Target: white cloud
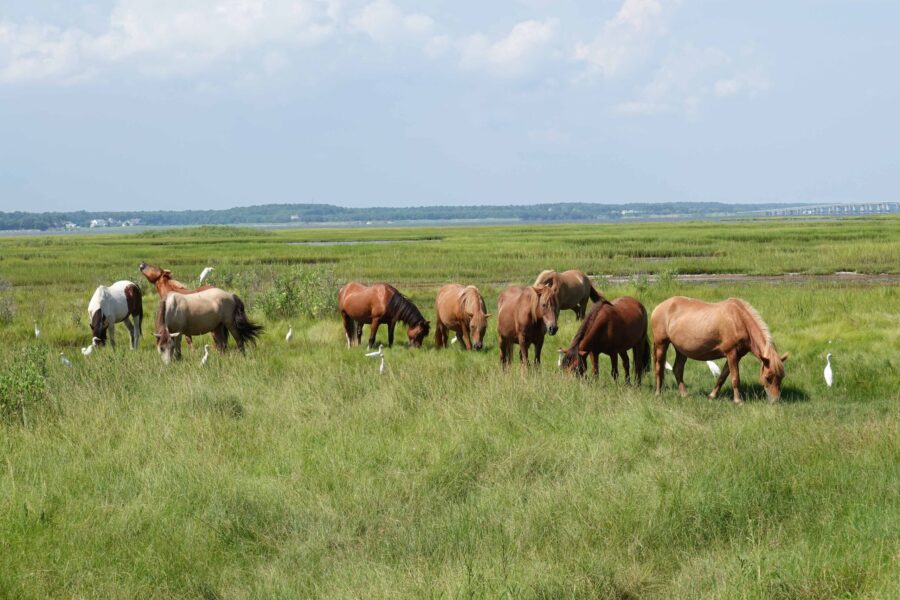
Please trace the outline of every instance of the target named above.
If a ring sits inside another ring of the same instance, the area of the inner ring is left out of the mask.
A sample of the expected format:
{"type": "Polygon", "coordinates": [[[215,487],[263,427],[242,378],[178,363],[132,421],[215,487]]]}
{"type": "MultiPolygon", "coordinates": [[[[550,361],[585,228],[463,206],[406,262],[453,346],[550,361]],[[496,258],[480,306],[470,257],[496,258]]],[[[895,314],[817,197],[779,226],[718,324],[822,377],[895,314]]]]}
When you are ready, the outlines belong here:
{"type": "Polygon", "coordinates": [[[498,75],[513,76],[521,75],[531,69],[538,63],[548,58],[550,46],[556,37],[559,26],[558,19],[548,19],[543,21],[529,20],[517,23],[507,35],[495,41],[491,41],[487,36],[480,34],[473,35],[462,38],[457,45],[460,55],[460,63],[463,68],[489,71],[498,75]]]}
{"type": "Polygon", "coordinates": [[[653,75],[649,83],[645,85],[634,99],[617,105],[616,110],[622,114],[637,115],[675,113],[694,115],[705,101],[713,97],[723,98],[740,94],[755,95],[768,89],[768,81],[760,69],[737,65],[729,55],[717,48],[697,48],[688,45],[679,52],[668,57],[653,75]]]}
{"type": "Polygon", "coordinates": [[[380,42],[388,42],[404,36],[422,36],[428,34],[434,26],[434,21],[427,15],[416,13],[406,14],[390,0],[375,0],[361,9],[350,21],[351,26],[354,30],[366,33],[374,40],[380,42]]]}
{"type": "Polygon", "coordinates": [[[666,32],[667,19],[672,9],[681,0],[624,0],[616,15],[606,22],[595,39],[589,43],[576,45],[575,59],[586,63],[605,77],[614,77],[631,69],[648,55],[655,40],[666,32]]]}
{"type": "Polygon", "coordinates": [[[191,72],[223,58],[234,52],[260,48],[268,44],[297,45],[316,44],[331,36],[335,25],[330,15],[334,3],[317,0],[194,0],[188,3],[178,0],[119,0],[109,18],[106,30],[95,34],[76,28],[63,29],[49,26],[0,22],[0,83],[48,80],[65,83],[127,61],[146,72],[160,75],[191,72]]]}

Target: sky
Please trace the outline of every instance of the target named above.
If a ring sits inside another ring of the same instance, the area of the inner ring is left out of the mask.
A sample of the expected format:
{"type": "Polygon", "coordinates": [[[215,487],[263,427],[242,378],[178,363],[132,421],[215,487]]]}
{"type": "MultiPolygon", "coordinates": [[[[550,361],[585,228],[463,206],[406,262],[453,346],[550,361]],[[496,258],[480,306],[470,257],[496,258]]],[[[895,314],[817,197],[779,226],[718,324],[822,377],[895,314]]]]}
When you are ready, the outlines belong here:
{"type": "Polygon", "coordinates": [[[207,209],[270,203],[328,203],[351,207],[589,202],[609,203],[686,201],[815,203],[897,201],[900,186],[900,3],[895,0],[493,0],[99,0],[0,0],[0,211],[207,209]]]}

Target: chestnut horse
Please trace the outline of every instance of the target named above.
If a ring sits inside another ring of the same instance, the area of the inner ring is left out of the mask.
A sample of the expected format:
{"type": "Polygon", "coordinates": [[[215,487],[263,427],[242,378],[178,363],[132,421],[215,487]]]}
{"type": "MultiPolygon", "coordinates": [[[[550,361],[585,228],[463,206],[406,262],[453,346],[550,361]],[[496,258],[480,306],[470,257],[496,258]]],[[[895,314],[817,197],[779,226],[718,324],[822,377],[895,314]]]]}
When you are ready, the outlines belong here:
{"type": "MultiPolygon", "coordinates": [[[[172,291],[183,294],[190,294],[216,287],[211,285],[207,285],[191,290],[187,288],[180,282],[171,277],[172,273],[170,270],[160,268],[142,261],[139,265],[139,269],[148,281],[153,284],[156,288],[160,297],[163,298],[168,293],[172,291]]],[[[189,347],[192,347],[192,337],[187,335],[185,337],[189,347]]]]}
{"type": "Polygon", "coordinates": [[[211,332],[217,349],[222,352],[226,349],[229,332],[234,337],[239,350],[243,353],[245,341],[254,343],[262,332],[263,327],[250,321],[247,317],[244,305],[238,296],[217,288],[213,288],[191,294],[169,293],[160,303],[156,318],[157,349],[166,364],[181,357],[180,339],[182,335],[199,335],[211,332]]]}
{"type": "Polygon", "coordinates": [[[447,284],[440,289],[436,298],[436,321],[435,342],[436,348],[442,348],[448,345],[447,335],[449,330],[454,331],[459,339],[463,342],[465,350],[482,350],[484,338],[487,327],[487,319],[490,315],[486,309],[485,303],[477,287],[454,284],[447,284]]]}
{"type": "Polygon", "coordinates": [[[577,320],[584,319],[587,305],[589,299],[596,302],[603,298],[592,285],[590,279],[580,270],[568,270],[561,273],[551,270],[545,270],[539,274],[535,281],[535,285],[544,284],[556,289],[560,310],[572,309],[575,314],[577,320]]]}
{"type": "Polygon", "coordinates": [[[511,361],[512,345],[518,342],[523,368],[528,364],[528,351],[531,344],[535,346],[535,366],[539,366],[545,332],[555,336],[558,329],[557,321],[559,310],[556,291],[551,287],[542,285],[532,286],[511,286],[502,292],[498,299],[497,321],[500,346],[501,365],[506,368],[511,361]]]}
{"type": "Polygon", "coordinates": [[[369,348],[374,347],[377,331],[380,324],[385,323],[388,329],[388,346],[392,346],[394,338],[394,329],[398,321],[402,321],[406,326],[410,347],[420,347],[430,328],[430,323],[412,302],[391,285],[382,283],[366,286],[357,282],[349,282],[340,289],[338,295],[338,304],[343,322],[348,347],[352,346],[354,338],[358,345],[361,341],[363,324],[370,324],[369,348]]]}
{"type": "Polygon", "coordinates": [[[687,358],[704,361],[727,357],[727,362],[708,397],[714,400],[730,371],[732,378],[734,403],[741,403],[739,361],[749,351],[761,361],[760,381],[766,392],[770,402],[777,402],[780,397],[782,381],[785,375],[784,364],[790,354],[779,355],[768,327],[755,309],[742,299],[733,298],[717,303],[709,303],[681,296],[676,296],[663,301],[653,312],[650,319],[654,345],[655,358],[656,394],[661,394],[667,349],[670,343],[674,346],[676,353],[673,370],[681,395],[687,395],[682,375],[687,358]]]}
{"type": "Polygon", "coordinates": [[[642,373],[649,371],[650,363],[650,346],[648,332],[648,317],[645,307],[636,299],[629,297],[621,297],[611,302],[604,300],[595,304],[579,329],[562,359],[562,367],[568,371],[583,375],[586,370],[586,356],[590,355],[595,377],[599,372],[599,353],[610,355],[612,379],[618,379],[618,357],[622,358],[627,383],[630,379],[630,371],[627,351],[632,350],[637,381],[640,385],[642,373]]]}
{"type": "Polygon", "coordinates": [[[122,280],[116,282],[109,286],[98,286],[89,302],[88,311],[92,336],[98,345],[105,345],[108,336],[111,346],[115,348],[115,323],[124,322],[130,334],[130,348],[137,348],[141,332],[141,325],[143,316],[142,295],[139,287],[131,281],[122,280]],[[133,326],[130,317],[134,319],[133,326]]]}

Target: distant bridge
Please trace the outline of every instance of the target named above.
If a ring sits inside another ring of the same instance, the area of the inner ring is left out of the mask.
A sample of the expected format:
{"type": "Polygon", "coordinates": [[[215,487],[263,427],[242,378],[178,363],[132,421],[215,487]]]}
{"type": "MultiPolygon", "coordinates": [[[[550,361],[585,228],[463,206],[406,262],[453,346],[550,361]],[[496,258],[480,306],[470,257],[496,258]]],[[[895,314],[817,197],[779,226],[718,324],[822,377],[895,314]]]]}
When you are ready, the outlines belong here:
{"type": "Polygon", "coordinates": [[[866,215],[900,213],[900,202],[876,202],[874,203],[844,204],[811,205],[789,208],[781,208],[762,211],[767,216],[843,216],[866,215]]]}

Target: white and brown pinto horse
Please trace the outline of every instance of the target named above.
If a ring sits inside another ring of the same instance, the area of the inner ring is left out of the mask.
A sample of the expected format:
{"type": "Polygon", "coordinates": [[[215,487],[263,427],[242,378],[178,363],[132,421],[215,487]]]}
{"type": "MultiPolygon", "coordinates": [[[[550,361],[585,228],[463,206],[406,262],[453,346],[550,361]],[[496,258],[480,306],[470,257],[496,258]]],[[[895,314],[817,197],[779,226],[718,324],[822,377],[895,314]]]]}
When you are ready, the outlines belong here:
{"type": "Polygon", "coordinates": [[[760,381],[771,403],[780,400],[781,383],[785,375],[784,364],[790,354],[779,355],[768,327],[755,309],[744,300],[735,297],[715,304],[680,296],[676,296],[663,301],[653,312],[650,319],[655,355],[656,395],[661,393],[666,355],[669,343],[676,349],[673,370],[681,395],[687,395],[682,375],[687,358],[704,361],[727,357],[727,362],[708,398],[715,399],[726,378],[731,372],[734,403],[741,403],[739,368],[739,362],[746,353],[753,353],[761,362],[760,381]]]}
{"type": "Polygon", "coordinates": [[[527,367],[529,347],[533,344],[535,348],[535,366],[539,366],[545,334],[555,335],[558,329],[557,321],[559,310],[556,292],[553,288],[543,285],[533,286],[511,286],[502,292],[498,299],[497,322],[501,361],[501,365],[504,369],[510,364],[513,344],[519,344],[520,358],[523,367],[527,367]]]}
{"type": "Polygon", "coordinates": [[[218,288],[212,288],[191,294],[168,293],[160,303],[156,319],[156,328],[157,348],[165,364],[181,357],[181,347],[180,342],[182,335],[199,335],[211,333],[218,351],[225,351],[229,333],[234,337],[239,350],[243,353],[245,341],[254,343],[264,328],[250,321],[247,316],[244,305],[239,297],[218,288]]]}
{"type": "Polygon", "coordinates": [[[540,273],[535,281],[535,285],[546,285],[556,290],[560,310],[572,309],[575,314],[577,320],[584,319],[587,305],[589,299],[596,302],[603,298],[592,285],[586,274],[578,270],[568,270],[560,273],[552,270],[545,270],[540,273]]]}
{"type": "Polygon", "coordinates": [[[141,289],[131,281],[121,280],[109,286],[98,286],[95,291],[88,305],[88,311],[92,335],[98,345],[105,345],[108,336],[111,347],[115,347],[115,325],[120,322],[124,323],[130,334],[130,345],[132,349],[137,348],[141,332],[141,324],[143,316],[141,289]]]}
{"type": "Polygon", "coordinates": [[[483,348],[484,338],[487,327],[487,318],[491,315],[487,312],[484,300],[477,287],[454,284],[447,284],[440,289],[436,298],[436,313],[435,344],[437,348],[448,347],[448,331],[452,330],[463,343],[466,350],[479,350],[483,348]]]}

